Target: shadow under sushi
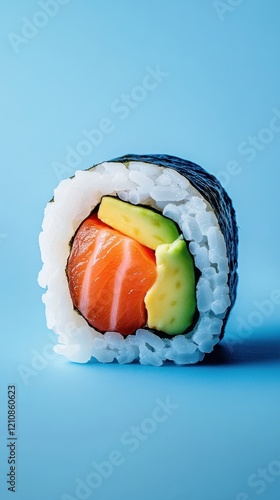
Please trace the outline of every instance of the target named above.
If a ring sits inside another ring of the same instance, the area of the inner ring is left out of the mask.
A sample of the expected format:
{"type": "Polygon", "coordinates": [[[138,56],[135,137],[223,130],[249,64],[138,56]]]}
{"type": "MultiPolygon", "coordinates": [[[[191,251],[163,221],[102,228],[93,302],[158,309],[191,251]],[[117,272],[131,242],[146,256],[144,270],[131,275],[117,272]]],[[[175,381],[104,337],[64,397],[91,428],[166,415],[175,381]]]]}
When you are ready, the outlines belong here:
{"type": "Polygon", "coordinates": [[[220,344],[216,346],[215,350],[211,353],[206,355],[203,361],[198,364],[201,366],[243,364],[260,364],[280,361],[280,335],[273,335],[267,336],[267,332],[263,332],[263,337],[245,339],[239,343],[226,344],[226,339],[220,344]]]}

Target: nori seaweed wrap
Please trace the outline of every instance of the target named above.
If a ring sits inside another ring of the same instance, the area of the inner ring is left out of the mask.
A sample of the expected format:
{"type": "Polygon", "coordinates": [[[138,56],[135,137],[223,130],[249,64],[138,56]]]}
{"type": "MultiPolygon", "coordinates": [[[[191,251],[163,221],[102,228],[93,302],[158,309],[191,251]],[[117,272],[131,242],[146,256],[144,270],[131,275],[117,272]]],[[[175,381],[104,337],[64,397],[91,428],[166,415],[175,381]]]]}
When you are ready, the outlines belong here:
{"type": "Polygon", "coordinates": [[[138,155],[130,154],[96,165],[85,171],[77,171],[72,178],[61,182],[55,192],[52,202],[47,205],[40,238],[43,266],[39,276],[39,285],[49,288],[42,298],[45,303],[48,326],[57,333],[59,342],[54,350],[74,361],[83,362],[92,361],[128,363],[138,359],[143,364],[159,365],[170,360],[177,364],[189,364],[201,361],[206,353],[211,351],[223,336],[227,320],[236,298],[238,233],[235,215],[231,200],[218,180],[195,163],[168,155],[138,155]],[[154,265],[154,285],[147,281],[148,292],[142,293],[142,309],[144,315],[133,331],[121,325],[126,321],[124,313],[127,304],[127,316],[135,315],[136,308],[129,298],[133,295],[132,277],[136,264],[132,261],[127,269],[125,253],[117,265],[118,255],[113,253],[105,267],[106,271],[101,280],[94,255],[103,253],[95,241],[89,239],[91,233],[95,239],[102,234],[109,238],[120,236],[120,250],[124,247],[133,249],[138,245],[135,255],[145,249],[145,260],[140,259],[138,268],[138,283],[144,283],[145,270],[154,265]],[[166,316],[170,319],[167,304],[176,304],[175,283],[172,276],[175,253],[179,255],[178,266],[183,287],[188,280],[192,283],[191,266],[194,270],[195,281],[180,299],[185,301],[176,311],[175,323],[183,326],[174,330],[159,326],[167,324],[166,316]],[[175,235],[172,240],[164,239],[154,247],[150,244],[149,225],[155,224],[154,217],[159,217],[159,224],[163,229],[171,224],[177,227],[175,235]],[[88,240],[93,247],[87,247],[88,262],[81,274],[81,262],[85,262],[85,256],[78,253],[88,240]],[[129,290],[120,303],[116,298],[117,290],[125,294],[125,287],[120,281],[120,268],[129,290]],[[119,223],[124,209],[132,225],[132,229],[119,223]],[[114,217],[107,214],[111,204],[111,198],[120,201],[113,205],[114,217]],[[165,289],[169,302],[159,300],[160,292],[165,289]],[[185,320],[187,310],[192,307],[189,321],[185,320]],[[149,222],[144,231],[140,223],[144,220],[149,222]],[[132,239],[130,230],[141,236],[132,239]],[[191,287],[195,298],[195,313],[191,287]],[[110,318],[99,321],[100,316],[110,318]],[[156,252],[154,257],[146,252],[156,252]],[[115,285],[110,292],[110,282],[115,285]]]}

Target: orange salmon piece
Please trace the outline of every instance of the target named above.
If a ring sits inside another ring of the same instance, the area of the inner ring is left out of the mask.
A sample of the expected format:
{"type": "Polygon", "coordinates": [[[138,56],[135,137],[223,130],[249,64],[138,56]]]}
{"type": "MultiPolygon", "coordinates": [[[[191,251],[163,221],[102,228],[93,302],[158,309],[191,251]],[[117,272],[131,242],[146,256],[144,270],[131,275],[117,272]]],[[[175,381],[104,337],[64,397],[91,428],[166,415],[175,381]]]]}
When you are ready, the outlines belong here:
{"type": "Polygon", "coordinates": [[[156,269],[155,252],[131,238],[108,226],[99,220],[95,213],[83,221],[75,235],[67,265],[67,274],[70,292],[73,304],[80,312],[91,326],[102,332],[109,331],[116,331],[124,335],[134,333],[137,329],[146,325],[147,315],[144,300],[146,294],[156,280],[156,269]]]}

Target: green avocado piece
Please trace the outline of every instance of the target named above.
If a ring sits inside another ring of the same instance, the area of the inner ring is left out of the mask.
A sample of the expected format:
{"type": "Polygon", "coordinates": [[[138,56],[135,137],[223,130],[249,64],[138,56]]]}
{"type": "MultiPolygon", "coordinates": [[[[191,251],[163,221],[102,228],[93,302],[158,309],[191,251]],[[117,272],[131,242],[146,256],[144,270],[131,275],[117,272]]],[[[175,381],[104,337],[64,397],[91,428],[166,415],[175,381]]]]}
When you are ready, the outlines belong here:
{"type": "Polygon", "coordinates": [[[101,201],[98,212],[99,219],[110,226],[126,235],[131,237],[140,243],[154,250],[160,245],[164,243],[171,243],[177,239],[179,235],[176,225],[172,220],[167,218],[151,209],[144,207],[131,204],[109,196],[104,196],[101,201]]]}
{"type": "Polygon", "coordinates": [[[193,259],[184,240],[180,238],[170,244],[163,244],[157,247],[156,252],[157,277],[154,284],[147,293],[145,297],[145,303],[148,315],[148,327],[173,335],[182,334],[192,324],[196,310],[196,286],[194,264],[193,259]]]}

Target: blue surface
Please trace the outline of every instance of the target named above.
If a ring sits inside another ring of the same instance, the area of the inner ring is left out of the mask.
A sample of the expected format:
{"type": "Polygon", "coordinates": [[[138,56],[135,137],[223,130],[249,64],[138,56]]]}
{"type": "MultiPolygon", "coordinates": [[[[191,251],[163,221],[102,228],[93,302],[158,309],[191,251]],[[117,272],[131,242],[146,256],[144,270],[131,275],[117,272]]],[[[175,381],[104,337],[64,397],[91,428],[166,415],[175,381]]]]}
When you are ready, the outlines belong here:
{"type": "Polygon", "coordinates": [[[1,283],[1,331],[4,344],[0,356],[0,498],[11,498],[6,482],[8,450],[7,446],[7,385],[17,384],[17,499],[22,500],[121,499],[204,500],[278,500],[280,496],[280,299],[279,231],[280,77],[278,60],[280,7],[277,1],[176,1],[165,4],[159,0],[127,2],[53,1],[53,11],[41,16],[43,2],[27,1],[2,5],[0,24],[2,63],[0,94],[2,124],[0,221],[1,283]],[[193,367],[152,367],[91,364],[75,365],[51,353],[53,337],[46,328],[41,293],[36,281],[41,264],[37,240],[44,208],[59,180],[74,173],[73,156],[79,169],[130,152],[137,153],[168,153],[192,160],[218,176],[233,199],[240,229],[240,279],[237,302],[231,316],[224,341],[204,363],[193,367]],[[96,144],[88,151],[82,150],[86,132],[94,129],[96,144]],[[169,398],[172,407],[163,408],[169,398]]]}

